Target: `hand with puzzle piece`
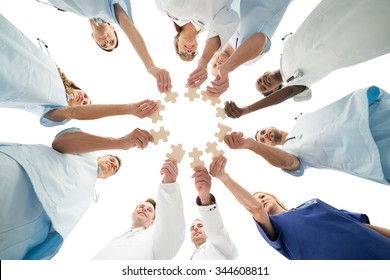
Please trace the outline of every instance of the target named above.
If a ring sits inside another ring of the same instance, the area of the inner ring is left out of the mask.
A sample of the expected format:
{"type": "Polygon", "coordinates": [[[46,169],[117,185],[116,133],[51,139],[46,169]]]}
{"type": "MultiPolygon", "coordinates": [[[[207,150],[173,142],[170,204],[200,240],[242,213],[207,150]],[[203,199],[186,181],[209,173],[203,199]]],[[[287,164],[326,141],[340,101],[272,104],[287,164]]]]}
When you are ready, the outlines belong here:
{"type": "Polygon", "coordinates": [[[158,106],[158,110],[157,108],[150,116],[147,117],[151,118],[153,123],[155,123],[159,120],[161,121],[163,119],[161,115],[160,116],[160,112],[164,110],[165,106],[161,104],[161,102],[159,99],[157,102],[158,106]]]}

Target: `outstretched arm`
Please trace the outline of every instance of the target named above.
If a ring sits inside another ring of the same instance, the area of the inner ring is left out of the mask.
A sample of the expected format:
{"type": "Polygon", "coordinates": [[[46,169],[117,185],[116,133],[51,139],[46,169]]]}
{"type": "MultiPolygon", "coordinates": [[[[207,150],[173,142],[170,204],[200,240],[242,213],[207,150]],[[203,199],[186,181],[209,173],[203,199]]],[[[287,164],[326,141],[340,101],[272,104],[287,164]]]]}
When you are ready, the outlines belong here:
{"type": "Polygon", "coordinates": [[[291,86],[287,86],[281,89],[274,92],[268,96],[248,106],[239,107],[233,102],[225,102],[225,111],[228,117],[234,118],[238,118],[243,115],[251,113],[261,109],[275,105],[283,102],[288,99],[289,99],[302,92],[307,88],[306,86],[296,85],[291,86]]]}
{"type": "Polygon", "coordinates": [[[158,103],[154,101],[150,100],[144,100],[138,103],[122,104],[99,104],[79,105],[60,108],[52,110],[46,113],[44,117],[52,121],[56,122],[60,122],[66,119],[91,120],[97,119],[110,116],[123,115],[133,115],[142,118],[147,117],[153,114],[158,108],[158,103]]]}
{"type": "Polygon", "coordinates": [[[198,67],[190,74],[188,79],[187,80],[187,84],[191,87],[197,87],[199,86],[207,79],[208,75],[207,70],[207,66],[209,62],[217,50],[220,48],[221,44],[219,37],[220,36],[215,36],[211,38],[209,38],[206,42],[205,47],[203,51],[202,55],[198,62],[198,67]]]}
{"type": "Polygon", "coordinates": [[[221,180],[221,181],[234,196],[241,205],[245,207],[245,208],[261,226],[266,234],[271,240],[275,240],[276,236],[275,231],[267,213],[264,208],[261,202],[252,196],[249,192],[230,177],[228,173],[225,172],[225,167],[227,160],[224,156],[221,155],[213,159],[209,169],[212,176],[217,178],[221,180]]]}
{"type": "Polygon", "coordinates": [[[223,220],[214,197],[210,192],[211,186],[211,177],[205,167],[201,166],[195,168],[192,176],[195,180],[195,187],[198,192],[197,204],[199,212],[202,218],[208,240],[228,259],[237,259],[237,250],[235,245],[224,226],[223,220]]]}
{"type": "Polygon", "coordinates": [[[114,149],[127,150],[134,147],[143,149],[147,146],[149,142],[153,142],[153,138],[150,132],[137,128],[130,133],[122,137],[117,138],[109,137],[104,137],[91,134],[80,131],[76,131],[63,133],[57,136],[52,143],[52,147],[59,152],[63,153],[78,154],[92,152],[102,150],[109,150],[114,149]]]}
{"type": "Polygon", "coordinates": [[[233,72],[236,68],[245,63],[255,58],[260,55],[263,51],[267,41],[267,36],[263,33],[260,32],[253,35],[244,41],[232,54],[220,68],[217,75],[212,83],[212,87],[207,87],[207,93],[211,96],[219,96],[227,90],[229,86],[229,73],[233,72]]]}
{"type": "Polygon", "coordinates": [[[251,138],[244,138],[243,133],[239,132],[234,132],[225,136],[224,141],[231,149],[246,149],[250,150],[264,158],[268,162],[272,165],[286,170],[293,171],[298,170],[300,166],[300,162],[298,158],[281,149],[266,144],[260,143],[251,138]]]}
{"type": "Polygon", "coordinates": [[[128,38],[130,42],[133,46],[139,57],[140,57],[148,72],[153,75],[156,79],[158,88],[160,92],[164,92],[168,91],[171,87],[171,79],[168,71],[164,69],[159,68],[155,66],[153,61],[148,51],[145,43],[141,35],[138,30],[128,17],[126,13],[118,3],[114,5],[115,10],[115,14],[121,28],[128,38]]]}
{"type": "Polygon", "coordinates": [[[153,245],[154,259],[159,260],[167,260],[175,257],[185,239],[185,222],[182,198],[179,185],[176,181],[179,172],[177,162],[168,158],[164,163],[160,171],[163,176],[163,179],[158,190],[156,210],[156,226],[153,239],[153,245]]]}

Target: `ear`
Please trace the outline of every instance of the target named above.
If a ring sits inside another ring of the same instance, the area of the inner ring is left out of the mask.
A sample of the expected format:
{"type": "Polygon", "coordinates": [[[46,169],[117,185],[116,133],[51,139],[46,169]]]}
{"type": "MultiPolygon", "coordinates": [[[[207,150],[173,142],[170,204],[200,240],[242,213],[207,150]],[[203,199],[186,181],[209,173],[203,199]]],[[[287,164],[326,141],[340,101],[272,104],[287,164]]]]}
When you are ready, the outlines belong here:
{"type": "Polygon", "coordinates": [[[95,40],[93,32],[91,33],[91,37],[95,40]]]}

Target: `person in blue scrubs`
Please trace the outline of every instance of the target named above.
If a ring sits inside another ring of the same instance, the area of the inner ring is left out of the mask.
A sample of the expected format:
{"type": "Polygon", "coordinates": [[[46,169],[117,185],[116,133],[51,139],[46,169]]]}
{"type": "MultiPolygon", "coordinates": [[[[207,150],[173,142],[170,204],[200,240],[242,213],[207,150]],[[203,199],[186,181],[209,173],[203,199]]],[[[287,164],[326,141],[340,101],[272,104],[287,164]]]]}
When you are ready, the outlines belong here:
{"type": "Polygon", "coordinates": [[[214,158],[210,166],[210,174],[220,180],[235,197],[239,203],[247,209],[254,219],[258,230],[267,243],[288,259],[297,260],[390,260],[390,229],[384,228],[370,224],[369,219],[366,215],[337,209],[319,199],[312,199],[293,209],[287,209],[274,195],[263,192],[257,192],[252,195],[238,183],[231,178],[225,170],[227,159],[223,155],[214,158]]]}
{"type": "Polygon", "coordinates": [[[271,40],[283,17],[292,0],[239,0],[239,6],[240,24],[235,36],[232,37],[222,52],[216,53],[211,61],[211,71],[215,78],[212,84],[213,86],[208,89],[208,93],[212,96],[219,96],[228,89],[229,83],[229,79],[228,74],[243,64],[247,65],[251,65],[258,61],[262,56],[270,50],[271,46],[271,40]]]}
{"type": "Polygon", "coordinates": [[[375,86],[367,87],[360,89],[324,107],[312,112],[304,114],[297,118],[293,127],[289,132],[279,130],[273,127],[263,128],[256,132],[256,138],[245,138],[243,133],[236,132],[226,135],[224,141],[231,149],[248,149],[262,157],[270,164],[294,176],[302,176],[307,168],[329,169],[346,173],[390,186],[390,94],[375,86]]]}
{"type": "Polygon", "coordinates": [[[85,0],[81,1],[73,0],[69,1],[61,0],[49,0],[49,2],[57,8],[64,11],[68,11],[89,19],[92,30],[92,37],[100,48],[109,52],[118,47],[118,37],[114,27],[111,23],[118,24],[126,35],[143,63],[146,69],[156,80],[158,89],[161,93],[166,92],[172,87],[169,72],[164,69],[156,67],[148,51],[143,38],[134,24],[132,16],[132,12],[130,0],[85,0]]]}
{"type": "Polygon", "coordinates": [[[0,14],[0,102],[0,107],[9,108],[23,109],[40,116],[40,121],[43,126],[52,126],[61,125],[67,122],[71,119],[88,120],[111,116],[130,114],[142,118],[149,116],[158,109],[158,105],[155,101],[149,100],[144,100],[138,103],[122,104],[90,104],[91,100],[89,96],[65,76],[65,75],[47,55],[15,26],[0,14]]]}
{"type": "Polygon", "coordinates": [[[99,150],[120,149],[126,150],[135,147],[144,149],[153,139],[149,132],[137,128],[130,133],[121,138],[103,137],[86,133],[76,128],[70,128],[58,133],[52,144],[53,148],[38,144],[33,145],[10,143],[0,143],[0,259],[5,260],[36,259],[51,259],[58,251],[64,241],[77,224],[93,200],[96,200],[95,184],[97,178],[105,179],[115,174],[120,167],[121,162],[117,156],[105,155],[97,158],[94,152],[99,150]]]}

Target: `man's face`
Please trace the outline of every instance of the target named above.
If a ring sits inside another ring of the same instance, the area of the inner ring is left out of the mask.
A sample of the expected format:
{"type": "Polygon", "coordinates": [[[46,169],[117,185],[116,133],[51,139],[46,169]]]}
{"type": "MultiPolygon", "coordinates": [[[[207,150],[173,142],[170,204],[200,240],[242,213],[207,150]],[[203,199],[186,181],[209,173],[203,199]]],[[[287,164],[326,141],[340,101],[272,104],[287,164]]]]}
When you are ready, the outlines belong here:
{"type": "Polygon", "coordinates": [[[100,178],[106,178],[114,174],[118,171],[119,167],[119,162],[117,158],[113,156],[103,156],[98,158],[98,163],[97,163],[101,170],[102,171],[98,174],[100,178]]]}
{"type": "Polygon", "coordinates": [[[262,129],[261,129],[257,132],[256,137],[256,141],[262,143],[269,145],[274,146],[280,142],[282,134],[280,130],[279,130],[274,127],[267,127],[262,129]]]}
{"type": "Polygon", "coordinates": [[[137,226],[141,226],[146,228],[153,224],[155,215],[155,210],[152,204],[148,202],[143,202],[138,205],[137,206],[132,215],[132,220],[134,225],[135,223],[137,226]]]}
{"type": "Polygon", "coordinates": [[[115,30],[113,26],[112,25],[104,24],[100,24],[98,28],[97,28],[93,31],[92,36],[96,43],[102,48],[106,50],[110,50],[114,49],[117,43],[117,40],[114,32],[115,30]]]}
{"type": "Polygon", "coordinates": [[[191,239],[194,244],[199,246],[205,242],[207,238],[207,236],[204,230],[203,223],[201,220],[196,220],[191,224],[190,231],[191,235],[191,239]]]}
{"type": "Polygon", "coordinates": [[[257,90],[262,93],[266,93],[274,91],[280,84],[282,82],[275,79],[273,73],[268,71],[269,72],[266,72],[256,80],[256,84],[255,85],[257,90]]]}

